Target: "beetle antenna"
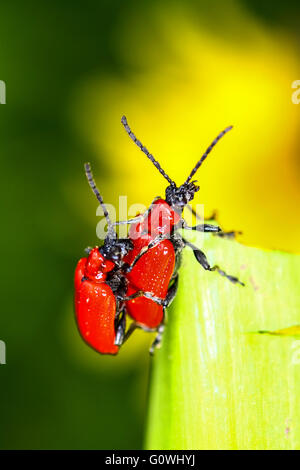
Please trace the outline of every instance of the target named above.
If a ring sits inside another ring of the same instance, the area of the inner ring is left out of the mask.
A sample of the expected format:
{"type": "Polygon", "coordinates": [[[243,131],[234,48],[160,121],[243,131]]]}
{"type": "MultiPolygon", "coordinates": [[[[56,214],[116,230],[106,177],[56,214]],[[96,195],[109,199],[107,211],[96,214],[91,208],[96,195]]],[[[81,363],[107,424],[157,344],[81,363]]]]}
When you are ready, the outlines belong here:
{"type": "Polygon", "coordinates": [[[222,137],[233,128],[233,126],[229,126],[220,133],[211,144],[207,149],[195,166],[192,171],[188,177],[186,181],[186,183],[188,183],[194,175],[213,148],[222,137]]]}
{"type": "Polygon", "coordinates": [[[113,229],[112,223],[111,221],[106,207],[98,189],[95,183],[91,169],[91,167],[90,163],[85,163],[84,167],[85,169],[85,173],[89,184],[92,190],[100,204],[103,210],[105,218],[106,218],[108,226],[108,231],[114,230],[113,229]]]}
{"type": "Polygon", "coordinates": [[[125,116],[122,116],[121,121],[126,131],[130,137],[134,142],[140,149],[151,161],[154,165],[159,171],[162,175],[171,185],[175,185],[175,184],[162,168],[159,163],[147,149],[136,137],[131,130],[128,124],[127,120],[125,116]]]}

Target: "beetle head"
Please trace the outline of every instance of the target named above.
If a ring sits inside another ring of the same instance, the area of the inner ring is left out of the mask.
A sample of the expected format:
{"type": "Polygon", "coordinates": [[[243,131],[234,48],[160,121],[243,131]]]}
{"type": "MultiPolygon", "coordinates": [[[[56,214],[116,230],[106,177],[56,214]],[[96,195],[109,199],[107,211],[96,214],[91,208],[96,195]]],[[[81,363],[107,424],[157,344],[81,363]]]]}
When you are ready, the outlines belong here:
{"type": "Polygon", "coordinates": [[[106,238],[103,246],[99,248],[100,253],[106,258],[111,260],[117,264],[119,264],[123,259],[133,248],[133,242],[129,239],[119,239],[115,237],[110,237],[109,234],[106,238]]]}
{"type": "Polygon", "coordinates": [[[199,186],[195,185],[196,181],[186,182],[182,184],[182,185],[178,187],[174,184],[170,184],[166,189],[165,196],[166,194],[166,202],[176,210],[181,212],[183,210],[184,206],[188,204],[193,199],[195,194],[200,188],[199,186]]]}

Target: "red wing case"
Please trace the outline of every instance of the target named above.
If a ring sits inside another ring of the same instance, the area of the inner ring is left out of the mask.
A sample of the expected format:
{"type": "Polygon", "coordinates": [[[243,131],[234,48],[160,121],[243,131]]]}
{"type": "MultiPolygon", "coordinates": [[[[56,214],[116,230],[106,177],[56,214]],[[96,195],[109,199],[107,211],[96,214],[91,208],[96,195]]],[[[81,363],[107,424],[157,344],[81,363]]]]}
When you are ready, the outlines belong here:
{"type": "MultiPolygon", "coordinates": [[[[173,244],[168,240],[164,240],[149,250],[141,257],[127,277],[130,282],[130,286],[126,295],[130,295],[140,290],[151,293],[154,296],[165,299],[170,281],[175,267],[175,254],[173,244]]],[[[151,300],[144,297],[139,297],[126,303],[127,311],[132,318],[139,323],[151,328],[155,328],[163,321],[163,307],[151,300]]]]}
{"type": "Polygon", "coordinates": [[[116,310],[116,304],[115,297],[110,287],[104,283],[96,283],[92,281],[86,280],[81,281],[84,263],[81,259],[77,266],[75,277],[75,309],[77,322],[79,331],[86,343],[99,352],[103,354],[117,354],[119,348],[114,344],[115,336],[115,329],[114,325],[116,310]]]}

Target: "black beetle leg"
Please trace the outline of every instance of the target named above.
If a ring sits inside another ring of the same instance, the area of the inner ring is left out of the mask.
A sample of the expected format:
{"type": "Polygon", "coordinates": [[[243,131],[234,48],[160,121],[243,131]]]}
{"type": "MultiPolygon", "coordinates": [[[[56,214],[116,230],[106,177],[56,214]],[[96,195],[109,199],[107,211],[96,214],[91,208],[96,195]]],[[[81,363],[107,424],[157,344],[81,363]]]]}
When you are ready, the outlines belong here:
{"type": "Polygon", "coordinates": [[[188,205],[186,206],[198,220],[211,221],[217,221],[217,212],[218,211],[214,210],[211,215],[207,217],[203,217],[198,214],[192,206],[188,205]]]}
{"type": "Polygon", "coordinates": [[[123,298],[124,301],[129,301],[139,297],[143,297],[147,298],[160,305],[164,306],[164,304],[165,300],[159,297],[157,297],[148,292],[147,292],[140,290],[136,292],[135,293],[123,298]]]}
{"type": "Polygon", "coordinates": [[[136,329],[140,327],[139,326],[136,322],[132,322],[129,327],[127,331],[124,336],[123,343],[124,344],[129,338],[136,329]]]}
{"type": "Polygon", "coordinates": [[[117,322],[116,327],[116,332],[114,345],[115,344],[119,346],[120,346],[123,344],[125,336],[126,322],[126,316],[125,311],[122,311],[122,312],[117,322]]]}
{"type": "Polygon", "coordinates": [[[155,349],[160,347],[164,330],[165,326],[164,323],[161,323],[157,329],[157,334],[149,350],[150,355],[153,355],[155,350],[155,349]]]}
{"type": "Polygon", "coordinates": [[[236,283],[242,285],[242,286],[246,285],[242,282],[236,277],[228,274],[216,265],[212,267],[210,265],[207,259],[205,254],[199,249],[195,246],[189,242],[185,240],[183,240],[187,247],[188,245],[193,250],[195,258],[204,269],[210,271],[216,271],[221,275],[225,277],[230,281],[233,283],[236,283]]]}
{"type": "Polygon", "coordinates": [[[115,226],[125,224],[129,225],[140,221],[146,218],[150,211],[151,211],[156,200],[160,199],[160,197],[158,196],[156,196],[151,203],[149,207],[145,212],[145,213],[139,215],[131,219],[123,221],[119,221],[112,223],[112,226],[115,226]]]}
{"type": "Polygon", "coordinates": [[[166,309],[173,301],[176,295],[178,287],[178,274],[175,275],[174,281],[170,287],[169,287],[167,295],[165,299],[163,299],[153,296],[147,292],[139,291],[132,295],[124,298],[124,301],[131,300],[138,297],[143,296],[155,302],[163,307],[164,313],[164,317],[162,322],[156,329],[150,328],[144,325],[134,322],[130,326],[128,330],[125,335],[124,342],[129,338],[135,329],[140,328],[146,332],[158,332],[150,348],[149,353],[153,355],[155,349],[160,347],[161,342],[164,329],[164,323],[165,319],[166,309]]]}
{"type": "Polygon", "coordinates": [[[142,215],[140,215],[128,220],[114,222],[112,225],[115,226],[128,224],[127,225],[133,224],[142,220],[144,216],[142,215]]]}
{"type": "Polygon", "coordinates": [[[168,237],[164,236],[158,235],[155,239],[150,242],[146,247],[142,248],[138,255],[136,257],[133,261],[130,266],[125,266],[123,270],[124,270],[126,274],[131,272],[133,268],[142,256],[148,251],[159,243],[168,237]]]}
{"type": "Polygon", "coordinates": [[[175,298],[178,287],[178,274],[176,274],[175,278],[174,276],[174,281],[168,290],[167,295],[165,299],[152,295],[151,293],[140,290],[136,292],[135,293],[123,298],[123,301],[129,301],[135,299],[135,298],[144,297],[151,300],[159,305],[164,306],[162,307],[166,308],[171,304],[174,299],[175,298]]]}
{"type": "Polygon", "coordinates": [[[170,288],[169,286],[168,292],[166,298],[164,302],[164,318],[162,322],[158,327],[156,331],[157,331],[157,334],[151,346],[149,351],[150,355],[154,354],[155,349],[160,347],[164,330],[165,326],[166,308],[171,305],[171,304],[175,297],[178,289],[178,275],[177,273],[175,279],[174,277],[174,281],[171,286],[170,288]]]}
{"type": "MultiPolygon", "coordinates": [[[[213,230],[215,229],[209,230],[203,230],[202,231],[201,226],[189,227],[185,226],[187,227],[182,227],[185,228],[190,229],[207,232],[218,232],[213,235],[223,238],[233,239],[238,235],[242,234],[242,232],[240,231],[232,231],[224,232],[219,226],[219,230],[213,230]]],[[[187,205],[186,207],[187,207],[198,220],[211,221],[217,221],[217,211],[213,211],[213,213],[208,217],[202,217],[198,214],[197,213],[192,206],[187,205]]],[[[207,224],[202,224],[205,225],[209,225],[207,224]]],[[[211,227],[215,227],[217,226],[213,226],[211,227]]]]}
{"type": "Polygon", "coordinates": [[[235,239],[236,237],[236,235],[240,235],[243,233],[240,231],[231,231],[225,232],[221,231],[219,232],[214,234],[214,235],[219,237],[222,238],[235,239]]]}
{"type": "Polygon", "coordinates": [[[184,223],[183,228],[189,230],[193,230],[207,233],[222,233],[222,229],[219,226],[210,224],[199,224],[195,226],[189,226],[184,223]]]}
{"type": "Polygon", "coordinates": [[[177,273],[174,278],[174,281],[168,290],[167,295],[164,301],[164,305],[162,305],[166,308],[170,306],[174,299],[176,295],[178,288],[178,273],[177,273]]]}

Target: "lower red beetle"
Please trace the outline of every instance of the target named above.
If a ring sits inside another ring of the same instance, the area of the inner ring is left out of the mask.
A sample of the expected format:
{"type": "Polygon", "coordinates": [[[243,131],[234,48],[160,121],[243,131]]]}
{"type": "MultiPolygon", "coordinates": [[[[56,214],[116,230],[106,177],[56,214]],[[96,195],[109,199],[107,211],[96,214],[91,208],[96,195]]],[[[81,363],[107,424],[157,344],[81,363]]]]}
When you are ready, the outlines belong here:
{"type": "Polygon", "coordinates": [[[94,349],[103,354],[116,354],[124,339],[126,326],[124,297],[127,289],[127,280],[121,272],[124,257],[134,248],[131,240],[117,238],[102,198],[94,182],[89,164],[85,164],[85,169],[89,183],[103,209],[108,225],[108,231],[103,246],[89,249],[88,257],[80,259],[77,265],[75,273],[75,310],[77,323],[81,336],[94,349]]]}
{"type": "Polygon", "coordinates": [[[84,340],[92,347],[99,352],[105,354],[117,354],[119,347],[115,344],[116,336],[116,317],[117,309],[115,296],[110,286],[106,283],[107,275],[116,266],[110,260],[106,261],[102,254],[99,252],[99,248],[92,249],[88,257],[79,260],[75,273],[75,305],[76,317],[79,330],[84,340]]]}
{"type": "Polygon", "coordinates": [[[137,256],[133,241],[128,238],[119,239],[114,229],[102,198],[95,184],[91,171],[90,165],[86,163],[85,168],[87,179],[103,210],[108,226],[107,235],[102,246],[88,249],[88,256],[79,260],[75,272],[75,311],[78,328],[81,335],[88,345],[103,354],[117,354],[122,343],[132,334],[132,328],[125,335],[126,323],[126,303],[140,296],[162,308],[154,302],[161,302],[162,298],[157,298],[145,289],[138,291],[130,287],[130,279],[124,274],[128,265],[126,259],[132,251],[134,257],[137,256]]]}

